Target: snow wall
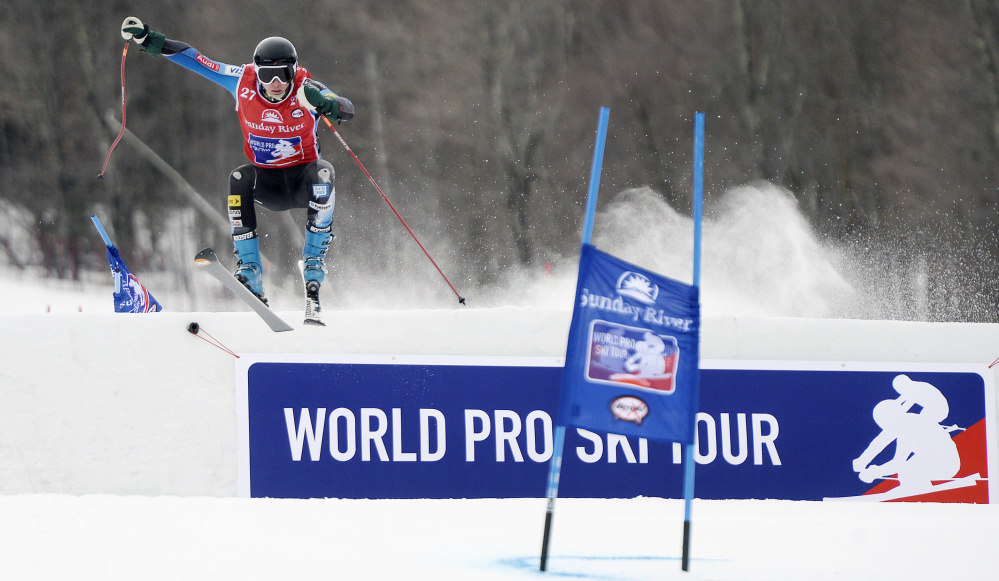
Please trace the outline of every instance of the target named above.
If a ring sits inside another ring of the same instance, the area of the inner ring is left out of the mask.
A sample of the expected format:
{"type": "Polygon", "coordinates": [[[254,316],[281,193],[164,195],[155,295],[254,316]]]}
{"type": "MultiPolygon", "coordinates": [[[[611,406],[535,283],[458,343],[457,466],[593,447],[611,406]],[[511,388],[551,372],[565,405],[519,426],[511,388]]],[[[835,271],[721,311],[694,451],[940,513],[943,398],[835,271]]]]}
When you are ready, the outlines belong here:
{"type": "MultiPolygon", "coordinates": [[[[253,313],[59,314],[0,316],[0,494],[35,493],[237,496],[236,357],[204,341],[211,337],[237,353],[513,356],[564,357],[570,310],[508,307],[491,309],[329,312],[327,328],[303,327],[288,333],[272,333],[253,313]],[[202,330],[196,337],[187,330],[190,322],[198,322],[202,330]]],[[[701,356],[705,359],[747,360],[960,363],[987,366],[999,355],[999,325],[716,316],[703,319],[701,356]]],[[[290,322],[297,319],[297,313],[283,313],[290,322]]]]}

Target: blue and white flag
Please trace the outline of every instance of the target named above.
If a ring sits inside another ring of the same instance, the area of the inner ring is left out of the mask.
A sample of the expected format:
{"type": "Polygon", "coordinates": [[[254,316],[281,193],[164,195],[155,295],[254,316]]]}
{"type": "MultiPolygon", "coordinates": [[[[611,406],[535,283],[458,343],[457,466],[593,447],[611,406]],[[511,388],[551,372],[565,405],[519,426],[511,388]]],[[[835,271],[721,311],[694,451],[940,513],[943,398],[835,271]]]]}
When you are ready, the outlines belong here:
{"type": "Polygon", "coordinates": [[[108,246],[107,251],[111,270],[114,277],[115,287],[113,296],[115,312],[135,313],[158,312],[162,310],[161,306],[148,291],[128,269],[120,256],[118,249],[114,246],[108,246]]]}
{"type": "Polygon", "coordinates": [[[113,296],[115,312],[136,313],[157,312],[162,311],[162,307],[148,291],[128,269],[122,259],[118,250],[113,244],[111,240],[98,217],[93,214],[92,219],[107,248],[108,258],[115,285],[113,296]]]}
{"type": "Polygon", "coordinates": [[[672,442],[693,443],[695,418],[699,399],[699,289],[639,268],[584,243],[581,253],[575,303],[569,335],[559,408],[559,424],[598,431],[672,442]]]}

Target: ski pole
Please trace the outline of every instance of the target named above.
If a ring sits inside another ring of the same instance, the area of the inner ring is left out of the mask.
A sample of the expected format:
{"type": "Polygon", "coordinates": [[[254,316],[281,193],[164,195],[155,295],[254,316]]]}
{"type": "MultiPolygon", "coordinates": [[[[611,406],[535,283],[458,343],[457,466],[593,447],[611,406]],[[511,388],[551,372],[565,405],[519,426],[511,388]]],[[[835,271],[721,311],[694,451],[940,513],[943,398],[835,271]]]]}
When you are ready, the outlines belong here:
{"type": "Polygon", "coordinates": [[[117,137],[109,149],[104,165],[97,179],[103,179],[107,167],[111,156],[112,152],[124,135],[125,129],[126,104],[125,97],[125,65],[129,42],[127,39],[122,53],[121,68],[121,90],[122,118],[121,129],[117,137]]]}
{"type": "Polygon", "coordinates": [[[465,305],[465,299],[458,292],[447,277],[412,231],[405,221],[366,169],[334,126],[325,115],[321,115],[322,118],[357,164],[372,184],[424,253],[457,297],[460,304],[465,305]]]}

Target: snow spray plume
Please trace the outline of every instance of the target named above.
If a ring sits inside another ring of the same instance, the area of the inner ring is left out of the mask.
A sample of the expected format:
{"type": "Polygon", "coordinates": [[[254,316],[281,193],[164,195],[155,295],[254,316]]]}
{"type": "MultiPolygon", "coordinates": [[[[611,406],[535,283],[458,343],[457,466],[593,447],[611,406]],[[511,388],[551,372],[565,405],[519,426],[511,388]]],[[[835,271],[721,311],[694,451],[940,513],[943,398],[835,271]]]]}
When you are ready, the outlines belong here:
{"type": "Polygon", "coordinates": [[[843,316],[868,319],[990,323],[996,321],[996,303],[999,298],[999,279],[996,261],[992,248],[996,247],[995,232],[987,228],[954,228],[953,223],[917,228],[905,228],[875,237],[864,235],[839,244],[841,253],[850,270],[843,270],[864,300],[843,306],[849,310],[843,316]]]}
{"type": "MultiPolygon", "coordinates": [[[[797,210],[793,197],[783,189],[768,185],[758,187],[745,186],[729,191],[715,205],[712,218],[703,220],[704,246],[701,299],[705,314],[731,314],[771,316],[831,317],[840,298],[854,293],[852,287],[838,272],[832,254],[817,241],[805,219],[797,210]]],[[[595,238],[597,246],[624,259],[681,281],[689,281],[692,270],[692,219],[679,214],[648,187],[622,191],[598,216],[595,238]]]]}
{"type": "Polygon", "coordinates": [[[447,277],[427,251],[423,245],[415,235],[372,177],[327,117],[323,114],[322,118],[346,150],[351,156],[399,220],[430,261],[458,299],[459,304],[465,305],[465,299],[458,292],[447,277]]]}
{"type": "Polygon", "coordinates": [[[122,52],[121,69],[120,75],[121,77],[121,93],[122,115],[121,129],[117,137],[111,146],[109,150],[101,172],[97,177],[101,181],[103,178],[110,160],[111,154],[123,136],[125,131],[126,113],[125,86],[125,66],[129,43],[127,39],[122,52]]]}
{"type": "MultiPolygon", "coordinates": [[[[985,263],[981,240],[944,243],[942,237],[919,233],[876,240],[832,241],[821,238],[808,223],[790,192],[768,182],[732,188],[715,201],[704,221],[704,249],[701,294],[702,307],[706,315],[743,315],[777,317],[841,318],[896,320],[981,321],[991,316],[980,288],[988,285],[978,273],[985,263]]],[[[622,191],[597,215],[594,242],[600,249],[680,281],[689,281],[692,265],[692,220],[676,212],[650,187],[622,191]]]]}

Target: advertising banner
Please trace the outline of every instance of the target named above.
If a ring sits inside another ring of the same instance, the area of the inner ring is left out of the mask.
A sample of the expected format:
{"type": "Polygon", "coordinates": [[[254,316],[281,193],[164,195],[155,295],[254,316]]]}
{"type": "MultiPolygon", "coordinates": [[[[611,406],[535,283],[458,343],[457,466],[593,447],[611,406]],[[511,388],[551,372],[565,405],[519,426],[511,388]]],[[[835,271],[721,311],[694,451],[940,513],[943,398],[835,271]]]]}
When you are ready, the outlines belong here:
{"type": "Polygon", "coordinates": [[[559,410],[559,424],[650,439],[686,443],[693,442],[693,424],[698,402],[698,365],[699,311],[697,288],[644,270],[584,243],[581,253],[575,303],[569,334],[559,410]]]}
{"type": "MultiPolygon", "coordinates": [[[[495,498],[544,496],[563,366],[556,358],[352,356],[242,354],[237,362],[240,492],[242,496],[302,498],[495,498]]],[[[997,496],[988,474],[996,463],[993,374],[985,366],[915,363],[724,361],[701,361],[700,409],[696,415],[697,497],[702,499],[885,500],[988,503],[997,496]]],[[[609,432],[569,427],[566,436],[559,497],[682,497],[683,445],[609,432]]]]}

